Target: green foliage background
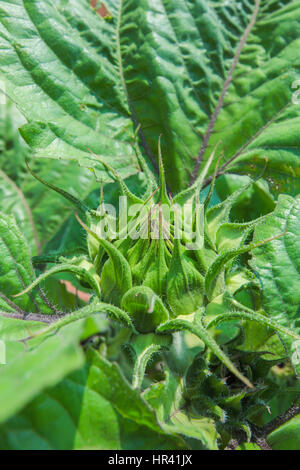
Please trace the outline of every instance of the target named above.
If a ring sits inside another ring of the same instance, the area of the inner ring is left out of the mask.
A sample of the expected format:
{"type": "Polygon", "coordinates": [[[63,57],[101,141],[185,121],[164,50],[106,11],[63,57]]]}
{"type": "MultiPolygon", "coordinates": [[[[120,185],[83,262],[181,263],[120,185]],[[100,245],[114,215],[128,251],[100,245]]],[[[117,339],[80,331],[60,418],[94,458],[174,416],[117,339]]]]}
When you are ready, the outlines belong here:
{"type": "MultiPolygon", "coordinates": [[[[142,194],[146,186],[145,169],[141,168],[141,158],[155,174],[158,164],[158,138],[161,134],[161,146],[168,189],[174,195],[189,186],[197,160],[201,171],[215,146],[220,143],[210,170],[210,177],[220,157],[219,172],[211,205],[225,200],[253,177],[255,181],[240,196],[231,213],[232,222],[244,222],[268,214],[268,223],[256,225],[253,241],[259,242],[284,231],[283,236],[253,250],[246,260],[258,279],[264,315],[299,334],[300,277],[300,107],[291,101],[300,66],[300,2],[296,0],[248,0],[224,2],[220,0],[105,0],[108,13],[103,19],[87,0],[0,0],[0,78],[7,94],[6,105],[1,105],[0,136],[0,299],[0,337],[7,345],[7,365],[0,365],[0,449],[216,449],[225,447],[233,435],[221,433],[213,413],[201,410],[196,417],[185,407],[186,373],[204,347],[193,335],[176,333],[177,345],[173,349],[175,369],[170,366],[153,381],[146,379],[141,390],[130,386],[129,355],[140,357],[138,346],[129,353],[128,338],[114,320],[108,319],[101,307],[93,308],[93,299],[87,306],[69,293],[54,274],[44,282],[43,287],[16,299],[11,298],[30,284],[40,272],[32,266],[32,256],[58,252],[70,257],[87,255],[85,232],[76,221],[72,204],[35,180],[26,169],[25,158],[29,159],[31,167],[40,177],[82,200],[95,210],[99,203],[99,188],[102,181],[106,202],[115,202],[121,190],[103,163],[110,165],[136,194],[142,194]],[[51,298],[57,311],[74,312],[55,328],[35,319],[8,318],[5,314],[20,314],[20,310],[40,315],[55,314],[45,299],[45,294],[51,298]],[[208,133],[210,122],[235,59],[239,44],[252,17],[255,21],[243,47],[212,130],[208,133]],[[114,342],[109,343],[112,328],[115,333],[114,342]],[[101,341],[94,344],[95,335],[101,341]]],[[[239,404],[248,400],[240,389],[227,407],[245,427],[241,446],[254,438],[249,433],[287,410],[299,395],[299,365],[296,359],[293,340],[276,336],[270,328],[245,321],[232,320],[221,330],[220,345],[235,340],[238,329],[242,324],[244,337],[238,346],[241,362],[252,366],[258,377],[267,377],[260,399],[246,416],[239,404]]],[[[300,422],[297,416],[268,435],[267,442],[274,449],[300,449],[300,422]]],[[[211,308],[224,314],[223,300],[217,299],[211,308]]],[[[242,289],[237,295],[239,302],[246,303],[242,289]]]]}

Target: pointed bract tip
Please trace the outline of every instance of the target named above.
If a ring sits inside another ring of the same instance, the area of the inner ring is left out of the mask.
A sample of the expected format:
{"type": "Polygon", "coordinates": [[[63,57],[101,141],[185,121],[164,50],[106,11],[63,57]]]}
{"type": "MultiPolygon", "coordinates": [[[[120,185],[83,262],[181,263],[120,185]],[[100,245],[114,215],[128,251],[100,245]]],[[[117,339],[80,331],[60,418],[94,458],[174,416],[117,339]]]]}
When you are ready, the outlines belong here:
{"type": "Polygon", "coordinates": [[[162,156],[161,149],[161,134],[158,139],[158,148],[159,168],[159,188],[160,190],[159,195],[159,199],[162,204],[165,203],[170,206],[170,200],[168,195],[166,186],[165,173],[162,156]]]}

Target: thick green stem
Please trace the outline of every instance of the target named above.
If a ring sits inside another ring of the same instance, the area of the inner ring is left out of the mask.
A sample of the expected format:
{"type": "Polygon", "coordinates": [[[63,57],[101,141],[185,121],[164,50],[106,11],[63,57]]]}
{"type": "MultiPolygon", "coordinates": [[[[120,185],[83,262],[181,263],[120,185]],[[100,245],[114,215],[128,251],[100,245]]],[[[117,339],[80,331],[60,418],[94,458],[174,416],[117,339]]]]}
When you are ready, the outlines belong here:
{"type": "Polygon", "coordinates": [[[208,332],[202,325],[198,324],[191,323],[185,320],[171,320],[161,325],[157,330],[159,332],[174,330],[187,330],[194,334],[201,340],[205,343],[206,346],[210,348],[213,352],[228,369],[238,378],[249,387],[254,388],[251,382],[245,377],[239,371],[229,358],[222,350],[213,338],[209,334],[208,332]]]}
{"type": "Polygon", "coordinates": [[[235,319],[255,321],[263,325],[271,328],[286,335],[293,337],[295,339],[300,340],[300,336],[292,331],[282,326],[269,318],[264,316],[260,314],[249,312],[241,311],[243,312],[230,312],[223,314],[221,314],[216,317],[208,324],[206,328],[209,329],[215,327],[221,323],[228,320],[235,319]]]}
{"type": "Polygon", "coordinates": [[[144,379],[146,367],[153,354],[157,353],[161,348],[161,346],[160,345],[152,344],[147,347],[137,358],[135,362],[133,374],[132,387],[138,389],[140,388],[144,379]]]}

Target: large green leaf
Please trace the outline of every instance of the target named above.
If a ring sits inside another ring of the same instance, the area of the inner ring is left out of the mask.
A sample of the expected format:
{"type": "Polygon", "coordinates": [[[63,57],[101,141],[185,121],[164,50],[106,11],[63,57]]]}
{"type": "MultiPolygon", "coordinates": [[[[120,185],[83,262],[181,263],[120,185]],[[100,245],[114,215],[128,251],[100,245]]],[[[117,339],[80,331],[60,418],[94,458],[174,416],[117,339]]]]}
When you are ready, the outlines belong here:
{"type": "Polygon", "coordinates": [[[35,156],[71,160],[77,160],[81,166],[94,169],[98,178],[107,178],[107,173],[100,162],[89,153],[89,148],[110,163],[125,176],[137,172],[136,157],[130,141],[133,137],[133,130],[126,103],[125,94],[119,74],[114,25],[102,19],[84,2],[78,1],[66,2],[45,0],[44,2],[15,0],[0,2],[0,46],[2,58],[0,65],[0,74],[5,83],[7,93],[17,105],[29,122],[21,130],[23,137],[33,149],[35,156]]]}
{"type": "Polygon", "coordinates": [[[40,242],[30,206],[20,187],[24,178],[24,158],[28,156],[28,150],[19,135],[16,127],[24,123],[24,119],[11,103],[8,101],[0,106],[0,211],[9,214],[13,214],[22,232],[28,241],[33,254],[37,253],[39,249],[40,242]]]}
{"type": "Polygon", "coordinates": [[[32,254],[36,254],[40,248],[40,243],[37,231],[33,218],[32,212],[23,193],[13,181],[0,169],[0,208],[1,212],[14,215],[21,230],[30,245],[32,254]]]}
{"type": "Polygon", "coordinates": [[[0,429],[0,449],[7,449],[127,449],[182,449],[182,442],[165,433],[160,429],[158,433],[151,429],[155,421],[155,415],[152,411],[153,422],[150,418],[149,409],[141,397],[131,389],[129,385],[123,378],[114,383],[118,389],[121,384],[123,391],[122,400],[114,401],[114,393],[107,394],[105,384],[112,378],[108,372],[103,378],[101,371],[103,364],[109,364],[104,359],[98,360],[99,356],[95,354],[92,364],[88,364],[68,376],[57,385],[42,392],[33,401],[5,423],[0,429]],[[141,424],[139,409],[145,411],[144,425],[141,424]],[[95,372],[98,368],[98,380],[95,382],[95,372]],[[130,393],[130,406],[125,396],[130,393]],[[119,409],[120,415],[115,409],[119,409]]]}
{"type": "Polygon", "coordinates": [[[119,34],[121,56],[125,80],[132,112],[142,127],[142,134],[149,154],[157,155],[158,136],[162,133],[162,150],[169,182],[173,189],[177,190],[186,186],[193,168],[194,160],[200,151],[201,141],[230,66],[239,37],[242,33],[251,15],[251,9],[248,2],[238,2],[234,1],[229,4],[217,2],[176,0],[164,1],[141,0],[138,6],[131,0],[121,2],[106,2],[120,23],[119,34]]]}
{"type": "Polygon", "coordinates": [[[159,1],[143,0],[137,5],[131,0],[106,1],[110,17],[102,18],[87,1],[73,0],[69,2],[28,0],[0,0],[0,47],[3,52],[0,69],[8,93],[21,109],[29,122],[20,130],[36,156],[79,161],[81,166],[92,167],[98,178],[107,177],[100,162],[88,152],[87,146],[109,163],[124,176],[136,172],[138,167],[132,145],[133,125],[142,124],[139,132],[141,148],[153,163],[157,155],[158,137],[162,133],[162,149],[170,187],[175,191],[186,187],[192,173],[195,178],[197,167],[209,154],[217,142],[221,141],[224,152],[223,163],[242,173],[260,172],[268,158],[266,174],[275,193],[281,190],[295,194],[298,190],[299,147],[298,127],[299,105],[286,106],[291,99],[300,62],[298,58],[300,2],[246,0],[221,3],[202,0],[159,1]]]}
{"type": "MultiPolygon", "coordinates": [[[[21,231],[20,222],[17,224],[14,217],[0,212],[0,311],[24,314],[32,312],[45,313],[57,313],[57,309],[53,303],[57,305],[64,311],[69,308],[73,308],[76,303],[75,297],[67,294],[64,287],[60,285],[58,280],[53,278],[45,283],[46,290],[50,295],[52,302],[47,298],[43,290],[39,289],[14,299],[14,296],[22,291],[32,283],[36,277],[34,269],[31,260],[31,251],[25,238],[21,231]]],[[[29,226],[24,224],[25,228],[29,226]]]]}
{"type": "Polygon", "coordinates": [[[18,450],[45,450],[98,449],[120,449],[118,417],[111,405],[99,394],[90,389],[87,384],[89,372],[89,368],[87,365],[68,376],[57,385],[46,390],[38,396],[15,416],[6,422],[0,429],[0,448],[18,450]]]}
{"type": "MultiPolygon", "coordinates": [[[[267,239],[282,232],[282,236],[275,240],[271,241],[262,247],[253,250],[253,257],[251,261],[251,265],[255,271],[261,284],[264,306],[266,311],[271,317],[282,325],[299,331],[300,281],[300,197],[292,198],[291,196],[281,195],[274,213],[267,217],[266,221],[257,227],[255,233],[255,240],[267,239]]],[[[286,338],[284,342],[298,376],[300,372],[300,351],[299,342],[286,338]]]]}
{"type": "MultiPolygon", "coordinates": [[[[28,245],[24,237],[16,223],[14,217],[0,213],[0,303],[3,298],[1,292],[7,297],[17,294],[23,290],[35,279],[35,274],[32,266],[30,253],[28,245]]],[[[16,303],[23,309],[28,312],[40,311],[41,298],[37,296],[36,299],[31,293],[18,299],[16,303]]]]}
{"type": "Polygon", "coordinates": [[[237,151],[237,143],[241,146],[258,132],[260,128],[266,127],[263,133],[257,136],[233,166],[237,171],[258,174],[265,166],[266,159],[268,161],[265,175],[274,193],[286,192],[295,195],[300,192],[299,179],[299,105],[294,101],[286,108],[298,86],[295,81],[298,77],[300,64],[298,52],[300,33],[299,29],[300,9],[300,1],[289,1],[262,2],[262,13],[259,17],[248,48],[244,52],[241,57],[242,66],[237,69],[233,93],[228,96],[228,101],[233,103],[226,107],[227,111],[224,115],[223,124],[227,116],[232,115],[229,125],[233,125],[233,134],[238,137],[229,140],[231,154],[237,151]],[[241,105],[237,106],[234,102],[236,94],[241,100],[241,105]],[[275,122],[270,125],[266,124],[275,118],[275,122]]]}
{"type": "Polygon", "coordinates": [[[281,237],[268,243],[263,246],[253,250],[253,257],[251,264],[257,274],[262,285],[265,310],[275,319],[281,320],[285,319],[288,324],[297,318],[299,312],[300,298],[300,197],[293,198],[289,196],[283,195],[279,197],[278,204],[273,214],[270,216],[256,228],[255,235],[255,241],[266,239],[278,234],[283,233],[281,237]]]}
{"type": "MultiPolygon", "coordinates": [[[[15,216],[17,225],[29,246],[30,250],[29,256],[39,254],[53,237],[57,238],[64,254],[71,255],[82,251],[81,247],[85,246],[85,236],[74,216],[69,216],[73,211],[73,207],[61,197],[48,191],[34,180],[30,182],[28,176],[23,181],[24,185],[21,190],[5,172],[0,169],[0,212],[15,216]],[[68,229],[68,224],[73,227],[73,230],[68,229]]],[[[52,161],[43,168],[38,173],[47,172],[48,179],[57,180],[60,176],[64,181],[62,186],[70,185],[77,181],[79,189],[83,184],[87,191],[93,187],[94,183],[87,170],[82,172],[74,163],[67,164],[66,178],[62,178],[61,168],[57,171],[60,162],[52,161]]],[[[54,301],[63,310],[74,307],[75,297],[63,292],[63,287],[57,280],[52,279],[51,290],[48,280],[46,290],[54,301]],[[56,302],[61,293],[64,297],[64,303],[56,302]]],[[[2,291],[7,283],[7,279],[2,281],[2,291]]],[[[73,191],[73,193],[80,192],[83,196],[83,191],[73,191]]],[[[19,283],[16,274],[17,285],[19,283]]]]}
{"type": "Polygon", "coordinates": [[[273,450],[300,450],[300,415],[298,415],[281,426],[270,434],[267,438],[268,443],[269,443],[273,450]]]}
{"type": "MultiPolygon", "coordinates": [[[[36,277],[34,269],[31,260],[31,251],[22,231],[20,220],[18,225],[13,215],[8,215],[0,212],[0,310],[24,314],[32,312],[45,313],[56,313],[56,308],[47,298],[44,292],[39,288],[35,292],[31,292],[15,299],[14,296],[22,291],[34,281],[36,277]]],[[[73,306],[72,298],[71,303],[67,303],[61,308],[66,309],[73,306]]],[[[59,297],[60,286],[55,285],[53,288],[55,288],[59,297]]],[[[33,226],[24,223],[23,232],[27,228],[33,226]]],[[[10,189],[9,186],[3,189],[10,189]]],[[[15,192],[19,195],[19,190],[15,192]]],[[[53,282],[59,282],[53,279],[53,282]]],[[[24,201],[21,196],[20,200],[24,201]]],[[[15,206],[14,212],[17,210],[15,206]]],[[[54,295],[54,302],[56,300],[54,295]]]]}
{"type": "MultiPolygon", "coordinates": [[[[232,158],[247,141],[253,138],[290,100],[293,92],[291,85],[296,78],[298,65],[300,2],[256,2],[252,1],[208,2],[202,0],[158,1],[142,0],[136,8],[132,0],[122,2],[119,10],[121,54],[125,79],[132,111],[142,126],[142,132],[150,154],[157,155],[157,137],[162,132],[162,148],[170,184],[175,190],[186,186],[197,155],[206,159],[217,142],[221,140],[224,151],[224,162],[232,158]],[[217,107],[217,102],[220,97],[240,39],[245,31],[253,13],[253,25],[233,73],[233,79],[225,95],[225,101],[221,100],[215,123],[208,132],[210,118],[217,107]],[[202,145],[209,136],[206,153],[202,145]],[[255,16],[255,3],[260,5],[255,16]]],[[[280,184],[283,190],[295,192],[298,187],[297,176],[299,169],[299,147],[298,127],[299,106],[293,105],[277,119],[281,121],[272,125],[251,144],[252,152],[243,159],[247,164],[243,163],[238,169],[244,172],[261,170],[265,163],[265,156],[269,158],[268,177],[272,174],[274,185],[280,184]]],[[[117,5],[110,0],[109,7],[117,17],[117,5]]],[[[249,149],[245,148],[242,155],[249,149]]]]}
{"type": "Polygon", "coordinates": [[[9,361],[0,367],[0,422],[8,419],[26,405],[41,392],[47,388],[56,385],[67,375],[82,366],[84,362],[84,355],[79,343],[92,335],[108,329],[102,313],[98,320],[93,315],[101,313],[101,307],[93,303],[64,317],[48,326],[40,321],[33,321],[32,317],[45,321],[45,316],[34,315],[26,320],[14,318],[0,318],[0,339],[5,342],[9,353],[9,361]]]}
{"type": "Polygon", "coordinates": [[[225,161],[230,159],[241,152],[238,164],[233,163],[233,168],[243,173],[250,173],[259,174],[264,168],[267,160],[265,175],[269,181],[271,189],[276,193],[281,192],[298,193],[300,189],[299,184],[299,105],[291,103],[292,96],[294,92],[292,85],[297,78],[300,64],[298,52],[299,44],[300,1],[282,2],[274,2],[261,2],[260,8],[256,23],[248,40],[247,45],[243,48],[239,63],[236,68],[232,84],[225,99],[224,105],[216,124],[210,144],[214,145],[218,140],[224,141],[225,161]],[[247,141],[250,145],[244,148],[247,141]],[[289,102],[290,106],[286,107],[289,102]]]}
{"type": "MultiPolygon", "coordinates": [[[[154,413],[143,399],[126,381],[115,365],[111,364],[95,352],[89,351],[88,356],[89,362],[79,370],[67,377],[54,387],[46,389],[16,415],[6,422],[0,430],[0,449],[90,449],[145,448],[154,449],[161,448],[171,449],[182,448],[182,442],[160,428],[154,413]],[[143,444],[139,444],[138,440],[142,440],[143,444]]],[[[32,386],[36,391],[36,383],[32,386]]]]}
{"type": "Polygon", "coordinates": [[[13,318],[8,318],[0,315],[0,339],[6,343],[11,342],[17,342],[26,338],[36,333],[45,328],[45,324],[39,321],[27,320],[26,321],[13,318]]]}
{"type": "MultiPolygon", "coordinates": [[[[1,106],[2,114],[0,121],[0,211],[14,216],[22,232],[30,245],[32,255],[39,253],[53,236],[62,229],[74,209],[70,203],[35,180],[28,172],[25,165],[25,158],[29,158],[30,150],[18,133],[18,126],[24,124],[24,118],[8,99],[6,104],[1,106]]],[[[43,161],[34,160],[31,164],[39,175],[50,183],[55,184],[79,198],[85,199],[87,195],[100,185],[95,182],[94,175],[87,169],[78,167],[75,162],[59,161],[50,159],[43,161]]]]}
{"type": "MultiPolygon", "coordinates": [[[[23,125],[26,121],[22,115],[11,101],[5,97],[5,103],[1,104],[0,109],[0,168],[5,174],[19,186],[20,186],[25,175],[24,171],[25,167],[24,158],[29,156],[29,148],[24,142],[19,133],[18,128],[23,125]]],[[[3,96],[1,96],[1,101],[3,101],[3,96]]]]}
{"type": "Polygon", "coordinates": [[[41,391],[45,388],[53,385],[59,382],[64,376],[80,367],[83,363],[84,357],[79,347],[79,339],[83,330],[84,320],[68,325],[55,334],[43,336],[27,341],[27,347],[12,360],[8,364],[1,367],[0,372],[0,421],[3,422],[18,411],[41,391]]]}

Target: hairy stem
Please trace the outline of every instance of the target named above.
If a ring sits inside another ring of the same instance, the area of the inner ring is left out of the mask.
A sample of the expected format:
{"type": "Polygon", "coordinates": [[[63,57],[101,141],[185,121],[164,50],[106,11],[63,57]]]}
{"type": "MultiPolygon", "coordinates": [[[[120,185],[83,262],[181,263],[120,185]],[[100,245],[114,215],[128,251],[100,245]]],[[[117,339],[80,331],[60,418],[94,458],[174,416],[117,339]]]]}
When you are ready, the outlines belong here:
{"type": "Polygon", "coordinates": [[[67,314],[53,315],[47,315],[32,313],[16,313],[0,312],[2,316],[9,318],[16,319],[42,322],[45,323],[49,324],[53,323],[62,318],[62,317],[67,314]]]}
{"type": "Polygon", "coordinates": [[[134,367],[132,383],[132,387],[138,389],[140,389],[142,385],[144,378],[147,365],[150,359],[152,358],[153,354],[157,353],[161,348],[160,345],[152,344],[147,347],[137,358],[134,367]]]}
{"type": "Polygon", "coordinates": [[[42,299],[46,306],[48,306],[52,311],[55,315],[59,315],[63,312],[58,311],[56,308],[48,298],[44,292],[41,288],[40,286],[39,289],[39,293],[42,299]]]}
{"type": "Polygon", "coordinates": [[[8,298],[1,292],[0,293],[0,298],[1,298],[11,307],[17,312],[21,315],[26,315],[26,312],[24,311],[12,301],[8,298]]]}

